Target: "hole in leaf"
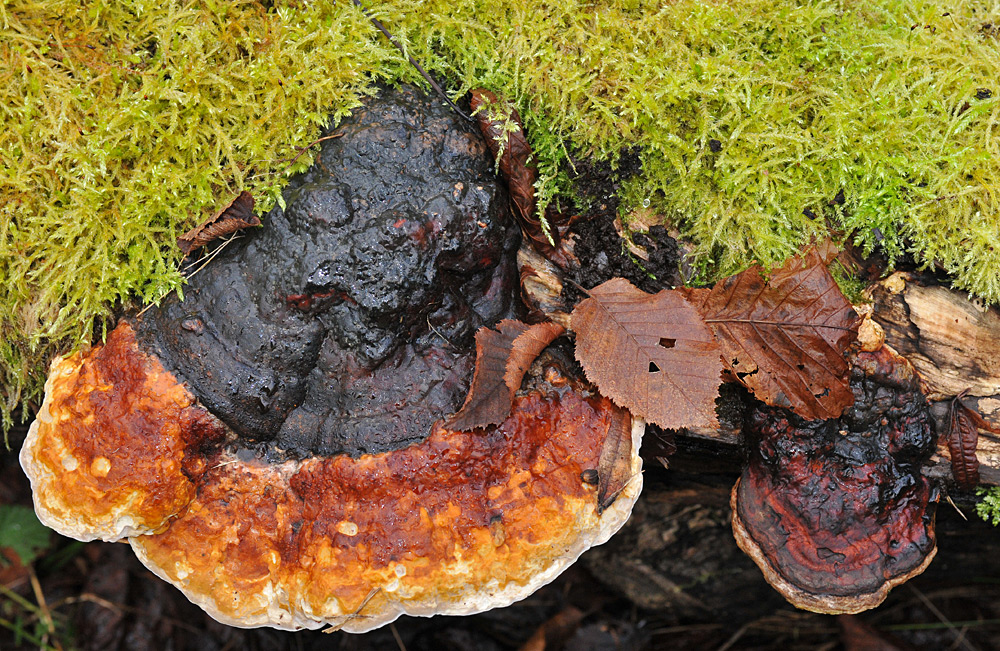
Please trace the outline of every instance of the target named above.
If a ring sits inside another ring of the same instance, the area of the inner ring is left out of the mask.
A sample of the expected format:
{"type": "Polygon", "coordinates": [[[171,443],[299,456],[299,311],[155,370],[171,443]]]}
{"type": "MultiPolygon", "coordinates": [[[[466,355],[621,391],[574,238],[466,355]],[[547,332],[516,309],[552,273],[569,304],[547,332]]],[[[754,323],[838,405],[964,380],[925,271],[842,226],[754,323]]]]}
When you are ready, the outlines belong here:
{"type": "Polygon", "coordinates": [[[649,365],[649,369],[648,369],[650,373],[656,373],[661,372],[659,368],[654,362],[650,362],[649,365]]]}
{"type": "Polygon", "coordinates": [[[824,388],[822,392],[818,394],[814,394],[816,398],[822,398],[827,396],[831,393],[829,388],[824,388]]]}
{"type": "Polygon", "coordinates": [[[676,340],[671,338],[662,337],[659,341],[659,346],[664,347],[662,348],[669,349],[675,347],[676,340]]]}
{"type": "Polygon", "coordinates": [[[805,369],[805,368],[804,364],[800,363],[795,366],[799,369],[797,370],[804,371],[805,369]]]}

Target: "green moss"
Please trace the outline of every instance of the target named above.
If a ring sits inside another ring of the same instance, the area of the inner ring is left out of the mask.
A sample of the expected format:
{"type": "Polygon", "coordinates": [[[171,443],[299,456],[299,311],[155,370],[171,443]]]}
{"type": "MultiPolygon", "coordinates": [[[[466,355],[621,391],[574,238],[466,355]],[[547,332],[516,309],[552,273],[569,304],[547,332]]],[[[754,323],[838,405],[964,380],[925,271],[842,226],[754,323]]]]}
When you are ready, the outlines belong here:
{"type": "Polygon", "coordinates": [[[981,487],[977,489],[977,496],[981,499],[976,505],[977,514],[985,521],[990,523],[994,526],[1000,525],[1000,487],[993,487],[987,488],[981,487]]]}
{"type": "Polygon", "coordinates": [[[0,10],[0,169],[0,356],[3,360],[3,413],[6,420],[19,401],[36,399],[43,376],[38,370],[56,349],[89,343],[96,323],[115,304],[154,301],[181,284],[175,238],[245,187],[269,207],[285,177],[311,163],[305,155],[290,169],[285,162],[314,137],[332,112],[343,116],[374,88],[372,73],[399,56],[372,39],[370,24],[356,13],[332,6],[268,13],[257,3],[50,2],[5,4],[0,10]]]}
{"type": "Polygon", "coordinates": [[[863,293],[868,284],[849,269],[847,268],[836,259],[828,268],[834,280],[845,297],[854,305],[870,302],[863,293]]]}
{"type": "MultiPolygon", "coordinates": [[[[875,0],[718,2],[687,0],[665,3],[510,0],[392,0],[372,4],[374,14],[458,97],[477,85],[491,88],[517,103],[541,169],[537,195],[545,202],[570,192],[573,174],[569,154],[614,160],[625,147],[639,150],[644,170],[622,190],[626,201],[650,204],[694,242],[696,264],[706,279],[740,270],[753,262],[776,264],[833,223],[868,248],[881,238],[893,257],[910,249],[920,262],[943,264],[959,285],[994,303],[1000,299],[1000,191],[1000,58],[996,38],[979,27],[1000,20],[1000,8],[989,2],[875,0]]],[[[420,77],[348,2],[278,2],[270,10],[255,2],[41,2],[5,3],[0,9],[0,348],[3,418],[19,403],[35,404],[43,377],[42,367],[55,351],[85,343],[113,304],[153,301],[182,283],[173,239],[245,187],[267,208],[288,176],[311,163],[305,155],[290,169],[285,162],[316,137],[330,113],[342,117],[381,81],[418,81],[420,77]]]]}

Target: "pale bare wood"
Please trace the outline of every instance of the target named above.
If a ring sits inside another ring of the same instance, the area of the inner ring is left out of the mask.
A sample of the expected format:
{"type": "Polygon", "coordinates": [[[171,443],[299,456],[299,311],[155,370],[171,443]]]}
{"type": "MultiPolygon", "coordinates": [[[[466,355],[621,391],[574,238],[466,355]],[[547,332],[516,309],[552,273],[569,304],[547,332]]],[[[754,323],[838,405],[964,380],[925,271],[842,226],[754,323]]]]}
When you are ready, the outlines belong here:
{"type": "MultiPolygon", "coordinates": [[[[949,400],[968,388],[969,396],[963,400],[967,406],[977,409],[988,422],[1000,426],[1000,312],[995,307],[984,308],[971,301],[967,293],[952,289],[913,274],[897,272],[872,287],[869,292],[873,300],[874,318],[884,329],[886,342],[912,363],[922,378],[929,397],[934,401],[932,409],[939,433],[945,432],[945,417],[949,400]]],[[[988,433],[980,432],[977,450],[980,466],[981,483],[1000,486],[1000,441],[988,433]]],[[[951,478],[949,453],[946,439],[942,436],[936,453],[925,471],[926,475],[947,480],[951,478]]]]}
{"type": "Polygon", "coordinates": [[[875,318],[885,330],[887,341],[914,365],[932,394],[954,396],[967,389],[972,396],[1000,396],[1000,312],[995,308],[984,309],[971,301],[966,293],[920,281],[917,277],[904,273],[896,273],[873,287],[871,293],[875,308],[875,318]]]}

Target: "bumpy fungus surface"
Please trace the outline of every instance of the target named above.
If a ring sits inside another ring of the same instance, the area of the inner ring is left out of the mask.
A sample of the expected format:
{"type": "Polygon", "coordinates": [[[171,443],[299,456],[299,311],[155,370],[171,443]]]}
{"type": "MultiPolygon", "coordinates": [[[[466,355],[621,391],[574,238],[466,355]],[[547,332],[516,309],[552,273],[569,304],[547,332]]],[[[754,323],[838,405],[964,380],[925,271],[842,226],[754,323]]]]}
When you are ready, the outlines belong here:
{"type": "Polygon", "coordinates": [[[892,587],[923,571],[936,553],[932,509],[936,495],[918,469],[935,447],[926,401],[911,365],[884,346],[874,352],[859,352],[853,361],[851,386],[856,401],[839,419],[806,421],[783,409],[758,406],[749,415],[745,430],[752,451],[748,467],[732,492],[733,524],[738,544],[759,564],[768,581],[795,606],[821,613],[855,613],[881,604],[892,587]]]}
{"type": "Polygon", "coordinates": [[[286,210],[270,211],[267,229],[231,244],[192,280],[181,301],[173,297],[135,322],[141,340],[184,376],[207,407],[247,441],[265,442],[296,455],[380,452],[423,439],[436,419],[460,406],[475,357],[468,355],[475,330],[509,315],[514,298],[516,229],[511,228],[502,187],[496,183],[482,137],[442,105],[405,90],[382,95],[337,128],[311,169],[289,185],[286,210]]]}
{"type": "MultiPolygon", "coordinates": [[[[342,124],[311,170],[291,184],[286,210],[274,209],[261,230],[246,234],[191,280],[183,301],[174,299],[116,327],[104,346],[54,362],[44,406],[21,452],[22,465],[32,481],[37,511],[45,523],[76,539],[129,539],[140,560],[223,623],[313,629],[329,623],[357,633],[385,624],[400,615],[464,614],[508,604],[553,579],[586,549],[605,540],[624,523],[641,486],[638,455],[630,457],[633,480],[613,505],[599,514],[596,486],[584,479],[597,467],[608,428],[623,417],[618,407],[564,374],[556,356],[536,364],[504,424],[472,432],[449,431],[440,422],[460,405],[473,371],[473,331],[510,314],[518,281],[512,260],[517,231],[499,207],[507,205],[480,137],[437,103],[406,90],[385,94],[342,124]]],[[[643,425],[633,424],[634,450],[643,425]]]]}

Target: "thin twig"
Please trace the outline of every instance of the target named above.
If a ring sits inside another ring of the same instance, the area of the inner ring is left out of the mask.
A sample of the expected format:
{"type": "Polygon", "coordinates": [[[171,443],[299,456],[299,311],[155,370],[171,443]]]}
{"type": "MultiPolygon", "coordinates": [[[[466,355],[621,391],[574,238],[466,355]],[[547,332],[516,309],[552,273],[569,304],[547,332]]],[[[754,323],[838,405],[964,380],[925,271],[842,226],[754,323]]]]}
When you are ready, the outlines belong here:
{"type": "MultiPolygon", "coordinates": [[[[186,265],[182,265],[179,271],[186,279],[190,279],[200,271],[220,253],[228,244],[242,236],[240,232],[234,232],[209,254],[189,263],[186,265]],[[201,265],[189,274],[185,273],[196,265],[201,265]]],[[[136,318],[140,317],[156,304],[151,302],[136,314],[136,318]]],[[[186,259],[186,255],[181,262],[186,259]]]]}
{"type": "Polygon", "coordinates": [[[453,348],[455,348],[454,344],[437,329],[430,321],[428,316],[426,320],[428,326],[434,334],[438,335],[444,342],[453,348]]]}
{"type": "Polygon", "coordinates": [[[352,0],[354,4],[369,20],[409,61],[432,87],[448,104],[455,112],[468,121],[472,122],[474,119],[462,111],[447,95],[439,85],[433,78],[420,64],[415,58],[408,54],[404,48],[395,37],[393,37],[380,21],[372,16],[359,0],[352,0]]]}
{"type": "Polygon", "coordinates": [[[209,256],[203,258],[198,262],[204,261],[201,265],[190,274],[186,276],[187,280],[191,278],[207,266],[226,246],[239,237],[239,233],[233,233],[230,237],[224,240],[222,244],[215,249],[213,251],[209,256]]]}
{"type": "Polygon", "coordinates": [[[58,609],[64,606],[84,602],[92,603],[119,614],[123,612],[124,607],[120,605],[110,601],[91,593],[83,593],[78,596],[68,597],[53,603],[53,609],[58,609]]]}
{"type": "MultiPolygon", "coordinates": [[[[39,581],[32,565],[28,563],[27,570],[34,595],[38,604],[40,616],[42,622],[46,628],[47,632],[43,638],[43,642],[49,636],[55,638],[56,634],[55,625],[39,581]]],[[[61,645],[58,640],[53,638],[52,642],[55,647],[61,650],[61,645]]]]}
{"type": "Polygon", "coordinates": [[[350,615],[344,617],[344,621],[338,624],[329,627],[323,630],[324,633],[332,633],[340,630],[347,623],[357,618],[363,617],[360,613],[367,605],[382,589],[381,587],[373,587],[358,608],[350,615]]]}
{"type": "Polygon", "coordinates": [[[401,637],[396,628],[394,623],[390,623],[389,627],[392,634],[395,640],[400,651],[407,651],[406,647],[401,637]]]}
{"type": "Polygon", "coordinates": [[[963,512],[952,499],[948,493],[945,493],[945,497],[947,501],[959,514],[964,520],[968,521],[968,519],[963,512]]]}
{"type": "Polygon", "coordinates": [[[746,624],[739,629],[716,650],[719,651],[726,651],[732,647],[746,633],[749,628],[750,624],[746,624]]]}
{"type": "MultiPolygon", "coordinates": [[[[112,602],[92,593],[87,592],[79,595],[65,598],[54,603],[52,608],[57,609],[63,606],[84,602],[92,603],[118,614],[127,613],[149,616],[149,610],[112,602]]],[[[162,616],[160,620],[169,624],[193,633],[204,634],[204,629],[175,618],[162,616]]]]}
{"type": "Polygon", "coordinates": [[[961,644],[970,651],[978,651],[978,649],[965,639],[965,634],[956,627],[947,618],[922,592],[911,584],[907,586],[934,615],[955,635],[956,642],[961,644]]]}

